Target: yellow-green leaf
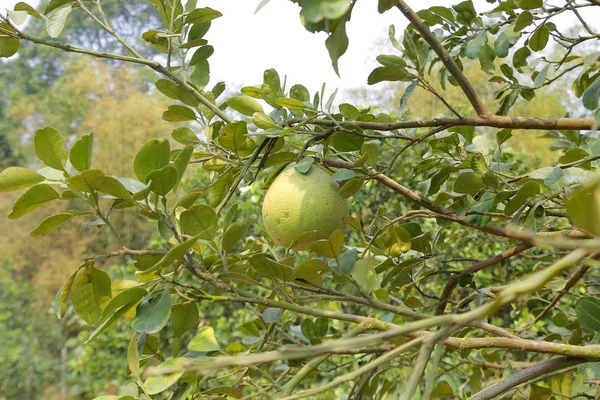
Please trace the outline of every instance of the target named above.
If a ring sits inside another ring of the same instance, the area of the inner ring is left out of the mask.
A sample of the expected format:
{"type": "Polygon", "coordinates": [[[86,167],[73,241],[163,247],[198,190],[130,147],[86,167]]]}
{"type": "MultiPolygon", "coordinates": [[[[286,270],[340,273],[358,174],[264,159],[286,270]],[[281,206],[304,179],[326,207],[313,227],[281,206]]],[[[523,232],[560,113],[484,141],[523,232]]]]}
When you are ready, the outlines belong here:
{"type": "Polygon", "coordinates": [[[50,186],[46,184],[41,184],[34,186],[27,191],[17,200],[13,206],[13,209],[11,213],[8,217],[10,219],[16,219],[42,206],[51,201],[60,198],[59,194],[50,186]]]}
{"type": "Polygon", "coordinates": [[[0,192],[7,192],[31,186],[45,180],[44,177],[36,172],[26,168],[18,167],[9,167],[0,172],[0,192]]]}
{"type": "Polygon", "coordinates": [[[34,136],[34,146],[36,154],[40,160],[44,162],[48,166],[55,169],[64,171],[63,161],[67,159],[67,153],[64,147],[64,139],[57,130],[51,127],[46,127],[37,131],[34,136]]]}
{"type": "Polygon", "coordinates": [[[55,230],[71,218],[74,216],[69,213],[61,213],[46,218],[34,229],[28,234],[33,237],[43,236],[55,230]]]}

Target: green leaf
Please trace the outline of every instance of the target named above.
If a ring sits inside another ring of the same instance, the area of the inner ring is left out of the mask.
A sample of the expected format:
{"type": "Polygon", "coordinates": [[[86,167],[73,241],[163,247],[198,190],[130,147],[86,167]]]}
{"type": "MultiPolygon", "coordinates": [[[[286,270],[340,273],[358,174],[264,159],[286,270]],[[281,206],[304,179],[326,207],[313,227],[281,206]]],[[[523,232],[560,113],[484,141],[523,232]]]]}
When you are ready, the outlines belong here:
{"type": "Polygon", "coordinates": [[[276,100],[284,96],[283,89],[282,91],[279,74],[273,69],[269,69],[264,72],[263,77],[263,83],[261,87],[261,96],[267,103],[273,107],[277,108],[276,100]]]}
{"type": "Polygon", "coordinates": [[[263,253],[252,256],[249,260],[250,264],[253,268],[264,276],[270,278],[276,278],[283,281],[290,281],[294,279],[294,269],[286,265],[272,260],[268,258],[266,254],[263,253]]]}
{"type": "Polygon", "coordinates": [[[67,159],[67,153],[64,147],[64,139],[57,130],[51,127],[46,127],[37,131],[34,136],[34,145],[36,154],[40,160],[44,162],[48,166],[55,169],[64,171],[64,167],[62,161],[67,159]]]}
{"type": "Polygon", "coordinates": [[[517,6],[518,6],[522,9],[526,10],[535,9],[541,8],[543,5],[543,0],[516,0],[515,2],[517,6]]]}
{"type": "Polygon", "coordinates": [[[349,198],[357,193],[362,187],[365,181],[365,179],[361,177],[351,179],[347,181],[339,188],[338,193],[345,198],[349,198]]]}
{"type": "Polygon", "coordinates": [[[514,28],[516,32],[520,31],[529,26],[530,26],[533,21],[533,15],[528,11],[524,11],[524,12],[520,14],[516,21],[514,28]]]}
{"type": "MultiPolygon", "coordinates": [[[[135,332],[131,338],[130,342],[128,346],[127,359],[127,364],[132,375],[138,379],[140,379],[139,356],[138,347],[138,343],[137,338],[135,332]]],[[[137,395],[137,388],[136,393],[137,395]]]]}
{"type": "Polygon", "coordinates": [[[210,66],[208,60],[204,60],[199,62],[194,66],[193,71],[190,76],[190,80],[197,86],[202,89],[208,85],[210,78],[210,66]]]}
{"type": "Polygon", "coordinates": [[[261,129],[270,129],[277,126],[277,124],[273,118],[268,115],[267,115],[262,112],[257,112],[252,115],[252,121],[255,125],[257,127],[261,129]]]}
{"type": "Polygon", "coordinates": [[[319,240],[310,244],[310,249],[316,253],[323,256],[330,258],[337,258],[341,253],[344,247],[344,231],[340,229],[333,232],[329,239],[319,240]]]}
{"type": "Polygon", "coordinates": [[[382,14],[386,11],[392,8],[397,4],[397,0],[378,0],[378,11],[381,15],[382,14]]]}
{"type": "Polygon", "coordinates": [[[341,169],[337,171],[331,176],[331,180],[338,181],[342,181],[354,178],[355,177],[359,175],[355,173],[355,172],[351,170],[341,169]]]}
{"type": "MultiPolygon", "coordinates": [[[[170,374],[158,375],[148,377],[144,383],[145,392],[152,395],[163,392],[177,382],[184,372],[183,371],[170,374]]],[[[175,359],[170,359],[158,365],[157,368],[165,368],[167,369],[182,366],[190,360],[187,358],[173,358],[175,359]]]]}
{"type": "Polygon", "coordinates": [[[176,183],[177,184],[180,182],[188,166],[192,156],[194,149],[192,145],[188,145],[182,149],[177,155],[174,161],[172,166],[176,169],[178,177],[176,183]]]}
{"type": "MultiPolygon", "coordinates": [[[[195,40],[203,38],[210,28],[211,26],[211,22],[206,22],[204,23],[197,23],[192,25],[189,32],[188,36],[188,40],[195,40]]],[[[189,1],[188,4],[190,3],[189,1]]]]}
{"type": "Polygon", "coordinates": [[[24,11],[29,15],[36,18],[41,19],[43,19],[43,16],[38,12],[33,7],[28,4],[24,2],[20,2],[16,3],[13,9],[16,11],[24,11]]]}
{"type": "Polygon", "coordinates": [[[478,59],[480,51],[483,45],[487,43],[487,31],[484,30],[468,42],[464,49],[465,56],[473,60],[478,59]]]}
{"type": "Polygon", "coordinates": [[[311,167],[314,162],[314,158],[309,156],[304,158],[299,162],[295,165],[296,170],[303,174],[305,174],[309,171],[311,167]]]}
{"type": "Polygon", "coordinates": [[[340,269],[342,273],[347,274],[352,271],[357,259],[358,254],[358,250],[355,248],[353,248],[341,254],[339,258],[340,265],[340,269]]]}
{"type": "Polygon", "coordinates": [[[281,98],[276,100],[277,105],[282,107],[286,107],[290,109],[304,109],[308,107],[301,101],[297,99],[293,98],[281,98]]]}
{"type": "Polygon", "coordinates": [[[405,229],[401,227],[393,226],[388,229],[384,238],[384,244],[386,252],[390,257],[397,257],[401,255],[410,250],[412,245],[411,242],[412,237],[409,232],[405,229]]]}
{"type": "Polygon", "coordinates": [[[226,196],[231,187],[234,177],[232,173],[229,172],[224,174],[211,185],[209,189],[209,202],[210,206],[215,207],[219,206],[226,196]]]}
{"type": "Polygon", "coordinates": [[[475,172],[480,175],[485,175],[488,171],[488,167],[484,157],[481,153],[475,153],[471,161],[471,168],[475,172]]]}
{"type": "Polygon", "coordinates": [[[378,160],[380,156],[380,149],[376,141],[370,141],[364,143],[361,147],[360,151],[361,155],[365,156],[366,154],[367,158],[366,163],[371,166],[375,167],[378,160]]]}
{"type": "Polygon", "coordinates": [[[550,64],[547,64],[536,76],[534,80],[534,86],[537,88],[541,87],[544,83],[545,83],[548,70],[549,70],[550,64]]]}
{"type": "Polygon", "coordinates": [[[195,107],[198,105],[199,101],[181,86],[169,80],[165,79],[159,79],[155,84],[156,88],[163,94],[168,97],[172,99],[179,100],[188,105],[195,107]]]}
{"type": "Polygon", "coordinates": [[[219,137],[219,141],[224,147],[237,153],[241,156],[246,156],[252,153],[256,147],[255,142],[247,136],[248,134],[247,125],[245,121],[241,121],[235,123],[229,124],[224,127],[220,136],[219,137]]]}
{"type": "Polygon", "coordinates": [[[496,54],[493,48],[487,44],[484,44],[481,48],[479,52],[479,59],[482,69],[487,73],[492,73],[495,69],[494,59],[496,58],[496,54]]]}
{"type": "Polygon", "coordinates": [[[169,191],[174,188],[178,180],[178,172],[172,165],[167,165],[159,170],[155,170],[151,172],[147,175],[147,179],[150,181],[150,187],[151,191],[161,196],[166,196],[169,191]]]}
{"type": "Polygon", "coordinates": [[[233,96],[227,100],[228,106],[242,114],[247,116],[251,116],[255,113],[265,113],[262,107],[257,101],[250,97],[244,96],[233,96]]]}
{"type": "Polygon", "coordinates": [[[198,330],[198,332],[190,342],[187,346],[189,350],[199,352],[211,352],[220,350],[220,347],[215,336],[213,328],[209,326],[204,326],[198,330]]]}
{"type": "Polygon", "coordinates": [[[61,287],[57,293],[55,302],[56,306],[56,314],[59,319],[65,318],[67,308],[67,304],[71,291],[72,284],[78,272],[73,273],[61,287]]]}
{"type": "Polygon", "coordinates": [[[332,135],[332,146],[337,150],[341,152],[349,152],[356,151],[360,150],[364,142],[364,137],[345,132],[337,132],[332,135]]]}
{"type": "Polygon", "coordinates": [[[57,38],[62,32],[65,26],[67,19],[73,8],[71,4],[67,4],[57,8],[48,13],[46,21],[45,26],[46,31],[51,38],[57,38]]]}
{"type": "Polygon", "coordinates": [[[598,332],[600,332],[600,298],[586,296],[578,300],[576,306],[576,310],[577,318],[583,327],[598,332]]]}
{"type": "Polygon", "coordinates": [[[514,197],[510,200],[506,206],[504,212],[506,216],[511,215],[515,212],[532,197],[540,193],[540,187],[538,183],[534,182],[528,182],[520,188],[514,197]]]}
{"type": "Polygon", "coordinates": [[[483,188],[483,182],[480,176],[473,172],[464,172],[459,175],[456,180],[454,184],[454,191],[458,193],[465,194],[469,194],[473,195],[483,188]]]}
{"type": "Polygon", "coordinates": [[[159,262],[145,270],[148,273],[157,271],[163,268],[167,267],[176,262],[180,262],[186,254],[192,247],[200,238],[200,235],[197,235],[177,245],[172,248],[161,258],[159,262]]]}
{"type": "Polygon", "coordinates": [[[503,129],[499,131],[498,131],[496,135],[496,138],[498,146],[500,146],[512,137],[512,130],[508,129],[503,129]]]}
{"type": "Polygon", "coordinates": [[[7,58],[11,57],[17,53],[19,49],[20,45],[20,40],[16,38],[0,38],[0,58],[7,58]]]}
{"type": "Polygon", "coordinates": [[[279,308],[268,308],[263,311],[262,316],[263,321],[268,324],[278,323],[280,319],[282,314],[283,314],[284,310],[279,308]]]}
{"type": "Polygon", "coordinates": [[[301,3],[302,9],[302,14],[307,21],[315,23],[322,21],[324,19],[328,19],[333,20],[342,17],[347,12],[350,7],[350,2],[346,0],[305,0],[301,3]]]}
{"type": "Polygon", "coordinates": [[[241,93],[254,98],[261,99],[262,99],[262,91],[260,87],[252,86],[241,87],[241,93]]]}
{"type": "Polygon", "coordinates": [[[71,299],[74,307],[79,316],[89,324],[94,325],[100,322],[104,306],[111,299],[111,281],[109,276],[105,272],[93,267],[86,267],[79,270],[72,284],[71,293],[71,299]]]}
{"type": "Polygon", "coordinates": [[[189,67],[193,66],[199,63],[207,60],[214,52],[214,47],[210,45],[199,47],[194,53],[188,64],[189,67]]]}
{"type": "Polygon", "coordinates": [[[74,216],[69,213],[61,213],[46,218],[34,229],[30,232],[29,236],[34,237],[42,236],[47,234],[55,230],[71,218],[74,216]]]}
{"type": "Polygon", "coordinates": [[[400,105],[399,112],[403,114],[407,103],[418,84],[418,80],[413,80],[405,90],[400,100],[400,105]]]}
{"type": "Polygon", "coordinates": [[[328,50],[334,71],[339,77],[339,67],[338,63],[339,59],[348,49],[349,41],[346,31],[346,23],[349,18],[349,14],[347,16],[340,20],[337,24],[334,30],[325,41],[326,47],[328,50]]]}
{"type": "Polygon", "coordinates": [[[294,99],[298,100],[301,102],[310,102],[310,94],[307,88],[302,85],[298,84],[291,86],[290,93],[290,97],[294,99]]]}
{"type": "Polygon", "coordinates": [[[109,318],[111,314],[112,314],[120,308],[129,304],[136,304],[145,297],[148,293],[146,290],[140,287],[132,287],[122,291],[114,296],[104,307],[102,311],[102,320],[109,318]]]}
{"type": "Polygon", "coordinates": [[[83,135],[80,139],[76,141],[71,150],[69,157],[70,161],[74,168],[80,171],[88,170],[91,166],[92,157],[93,139],[93,134],[91,133],[88,135],[83,135]]]}
{"type": "Polygon", "coordinates": [[[584,105],[587,109],[594,110],[598,107],[600,96],[600,78],[596,78],[596,79],[586,90],[583,94],[582,100],[584,105]]]}
{"type": "Polygon", "coordinates": [[[371,258],[365,258],[356,262],[352,270],[351,275],[358,284],[360,286],[361,290],[367,293],[371,293],[375,289],[377,288],[378,281],[376,272],[371,258]]]}
{"type": "Polygon", "coordinates": [[[102,322],[92,333],[91,331],[89,338],[83,343],[87,344],[89,343],[99,336],[118,320],[125,315],[128,311],[134,307],[136,303],[129,303],[122,307],[114,313],[107,319],[102,322]]]}
{"type": "Polygon", "coordinates": [[[184,145],[196,145],[200,143],[200,141],[196,135],[191,129],[185,127],[181,127],[173,130],[171,135],[174,140],[184,145]]]}
{"type": "Polygon", "coordinates": [[[12,219],[16,219],[38,208],[43,206],[47,203],[60,197],[58,193],[50,186],[46,184],[39,184],[32,187],[28,190],[14,203],[12,211],[7,218],[12,219]]]}
{"type": "Polygon", "coordinates": [[[534,51],[539,51],[543,50],[546,46],[548,42],[549,36],[550,31],[546,24],[539,27],[534,33],[529,40],[529,47],[534,51]]]}
{"type": "Polygon", "coordinates": [[[411,81],[417,77],[404,68],[388,67],[378,67],[373,70],[367,80],[367,84],[372,85],[384,81],[411,81]]]}
{"type": "Polygon", "coordinates": [[[198,309],[195,302],[187,302],[183,303],[180,303],[173,306],[171,314],[172,325],[173,331],[176,337],[180,338],[197,324],[199,316],[198,309]]]}
{"type": "Polygon", "coordinates": [[[194,121],[196,119],[196,115],[193,110],[187,107],[179,105],[172,105],[163,113],[162,118],[167,121],[172,122],[194,121]]]}
{"type": "MultiPolygon", "coordinates": [[[[194,40],[190,40],[187,42],[183,44],[178,47],[180,49],[188,49],[192,48],[207,45],[208,41],[204,39],[196,39],[194,40]]],[[[161,50],[161,45],[157,46],[153,46],[158,49],[160,51],[164,53],[166,52],[161,50]]],[[[204,64],[205,62],[207,67],[209,62],[205,61],[204,60],[204,64]]],[[[165,46],[164,50],[168,50],[169,49],[165,46]]],[[[163,41],[161,44],[162,45],[163,41]]]]}
{"type": "MultiPolygon", "coordinates": [[[[324,262],[320,260],[316,259],[309,259],[295,266],[293,270],[294,279],[303,279],[313,283],[322,284],[323,280],[320,274],[320,272],[329,270],[329,266],[324,262]]],[[[340,258],[340,261],[344,256],[345,252],[340,258]]]]}
{"type": "Polygon", "coordinates": [[[564,173],[563,169],[557,167],[553,169],[551,173],[547,175],[544,179],[544,185],[548,187],[550,187],[557,183],[564,175],[564,173]]]}
{"type": "Polygon", "coordinates": [[[201,235],[202,238],[211,239],[216,229],[217,220],[217,216],[214,210],[208,206],[202,204],[198,204],[181,213],[179,218],[181,230],[186,234],[193,236],[197,235],[201,235]]]}
{"type": "Polygon", "coordinates": [[[141,302],[137,307],[136,316],[131,322],[131,326],[136,332],[153,333],[159,332],[168,322],[171,310],[171,297],[168,291],[166,290],[155,296],[148,297],[141,302]]]}
{"type": "Polygon", "coordinates": [[[219,18],[223,14],[216,10],[206,7],[204,8],[199,8],[194,10],[187,15],[185,21],[186,24],[202,24],[213,20],[219,18]]]}
{"type": "Polygon", "coordinates": [[[531,55],[531,51],[527,47],[523,47],[515,52],[513,56],[513,64],[515,68],[519,69],[519,68],[527,66],[527,58],[531,55]]]}
{"type": "Polygon", "coordinates": [[[231,252],[235,246],[243,237],[247,231],[249,227],[249,223],[246,221],[238,221],[228,227],[224,235],[223,234],[222,245],[223,249],[227,252],[231,252]]]}
{"type": "Polygon", "coordinates": [[[28,13],[24,11],[13,11],[7,10],[7,14],[9,18],[14,24],[15,25],[20,26],[20,25],[24,24],[27,19],[28,13]]]}
{"type": "Polygon", "coordinates": [[[600,187],[597,185],[586,185],[575,190],[568,198],[566,202],[567,214],[576,225],[596,235],[600,235],[600,187]]]}
{"type": "Polygon", "coordinates": [[[168,165],[170,157],[170,147],[169,143],[166,139],[163,138],[159,139],[154,139],[147,141],[137,154],[134,160],[134,171],[136,175],[141,182],[147,182],[147,177],[150,172],[163,168],[164,166],[168,165]]]}
{"type": "Polygon", "coordinates": [[[0,172],[0,192],[8,192],[31,186],[45,180],[43,176],[29,169],[20,167],[9,167],[0,172]]]}
{"type": "Polygon", "coordinates": [[[460,3],[451,7],[457,12],[456,21],[464,25],[470,25],[473,20],[478,16],[475,10],[471,0],[467,0],[460,3]]]}
{"type": "Polygon", "coordinates": [[[133,203],[135,202],[132,195],[130,194],[128,190],[118,179],[109,176],[104,178],[104,181],[98,186],[97,190],[101,192],[120,199],[133,203]]]}
{"type": "Polygon", "coordinates": [[[67,184],[69,188],[75,191],[86,192],[90,193],[99,189],[104,182],[106,178],[103,172],[97,169],[93,169],[84,171],[77,175],[70,176],[67,180],[67,184]]]}

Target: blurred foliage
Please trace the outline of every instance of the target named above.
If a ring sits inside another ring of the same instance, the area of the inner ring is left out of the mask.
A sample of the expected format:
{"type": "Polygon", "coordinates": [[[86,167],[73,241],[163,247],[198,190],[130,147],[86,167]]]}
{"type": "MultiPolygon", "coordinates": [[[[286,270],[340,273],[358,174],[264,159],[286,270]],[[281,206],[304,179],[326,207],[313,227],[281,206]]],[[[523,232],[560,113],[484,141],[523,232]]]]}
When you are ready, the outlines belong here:
{"type": "MultiPolygon", "coordinates": [[[[242,95],[232,97],[221,82],[209,88],[209,58],[213,50],[203,37],[219,11],[160,0],[144,3],[102,2],[104,10],[126,40],[137,45],[142,31],[144,54],[168,64],[151,67],[165,76],[153,85],[156,76],[118,63],[76,59],[26,43],[0,73],[0,88],[8,93],[0,102],[0,150],[6,154],[6,165],[49,166],[39,172],[5,169],[4,191],[30,186],[51,193],[49,198],[2,196],[0,213],[24,214],[38,205],[62,197],[17,221],[1,219],[0,229],[11,234],[0,244],[4,273],[0,323],[7,322],[7,351],[0,352],[0,382],[6,399],[58,397],[57,361],[60,350],[67,348],[66,383],[73,398],[90,398],[101,393],[144,399],[176,399],[238,397],[258,391],[270,395],[300,377],[290,389],[309,389],[338,382],[333,388],[310,398],[395,398],[403,394],[418,352],[411,350],[352,379],[340,380],[407,341],[400,336],[365,354],[331,354],[308,373],[306,360],[282,360],[227,372],[213,370],[211,357],[259,354],[293,345],[308,351],[352,332],[350,323],[369,315],[365,330],[384,330],[410,322],[415,311],[431,317],[441,305],[457,316],[499,299],[498,290],[546,268],[566,253],[542,246],[472,274],[463,269],[506,250],[518,237],[505,233],[491,236],[481,228],[517,226],[527,233],[552,233],[580,229],[598,235],[597,181],[585,181],[598,166],[600,140],[597,135],[547,129],[546,139],[530,139],[540,133],[456,126],[421,141],[427,129],[391,129],[410,144],[386,138],[387,130],[368,127],[400,121],[471,116],[471,106],[422,38],[409,26],[399,41],[391,30],[390,41],[402,57],[382,54],[368,82],[401,81],[407,84],[382,84],[377,91],[352,90],[348,103],[336,104],[326,89],[312,95],[300,84],[285,88],[276,70],[266,70],[262,86],[241,88],[242,95]],[[314,244],[307,253],[277,248],[263,231],[259,206],[265,190],[282,167],[295,160],[310,168],[314,161],[342,165],[335,174],[352,207],[349,231],[314,244]],[[377,183],[375,169],[429,200],[404,198],[377,183]],[[46,305],[63,281],[55,306],[63,321],[46,320],[32,292],[46,305]],[[175,374],[148,377],[139,373],[157,367],[175,367],[175,374]],[[57,233],[44,217],[50,215],[71,219],[57,233]],[[417,205],[444,210],[444,214],[410,216],[417,205]],[[446,300],[441,298],[443,289],[454,278],[459,285],[446,300]],[[181,365],[207,367],[209,374],[180,371],[181,365]],[[33,233],[43,235],[34,242],[26,234],[43,220],[33,233]],[[304,126],[293,118],[311,118],[304,126]],[[6,86],[18,74],[16,85],[6,86]]],[[[419,13],[464,69],[485,104],[498,113],[559,118],[583,104],[592,114],[600,70],[599,56],[557,51],[547,57],[508,61],[509,48],[541,51],[547,46],[540,34],[552,31],[556,41],[590,39],[568,37],[540,16],[537,25],[528,19],[538,2],[505,2],[488,15],[476,13],[470,0],[451,7],[436,7],[419,13]],[[564,57],[564,68],[585,67],[583,75],[567,74],[573,85],[553,84],[550,57],[564,57]],[[525,20],[522,34],[511,29],[525,20]]],[[[484,320],[532,342],[554,342],[567,350],[597,343],[597,271],[591,272],[541,320],[537,319],[554,296],[561,296],[570,276],[562,271],[532,295],[503,305],[484,320]]],[[[434,398],[467,398],[486,386],[545,359],[533,353],[481,348],[463,350],[441,347],[425,380],[434,398]]],[[[325,32],[334,70],[347,45],[345,28],[354,6],[346,0],[331,0],[326,8],[313,1],[297,1],[306,30],[325,32]]],[[[585,364],[508,394],[514,398],[563,398],[594,393],[587,380],[599,378],[594,365],[585,364]]],[[[71,1],[52,2],[73,14],[58,40],[97,50],[121,53],[114,38],[103,34],[71,1]]],[[[489,333],[460,325],[454,339],[489,338],[489,333]]],[[[43,35],[42,20],[27,27],[32,35],[43,35]]],[[[394,2],[379,1],[380,12],[394,2]]]]}
{"type": "Polygon", "coordinates": [[[16,273],[16,268],[4,261],[0,261],[0,327],[0,342],[2,346],[0,353],[0,399],[19,399],[28,400],[40,398],[46,385],[51,382],[58,383],[57,379],[60,375],[60,364],[55,361],[60,358],[60,349],[61,337],[59,325],[54,315],[50,313],[46,303],[40,303],[35,295],[36,287],[16,273]]]}

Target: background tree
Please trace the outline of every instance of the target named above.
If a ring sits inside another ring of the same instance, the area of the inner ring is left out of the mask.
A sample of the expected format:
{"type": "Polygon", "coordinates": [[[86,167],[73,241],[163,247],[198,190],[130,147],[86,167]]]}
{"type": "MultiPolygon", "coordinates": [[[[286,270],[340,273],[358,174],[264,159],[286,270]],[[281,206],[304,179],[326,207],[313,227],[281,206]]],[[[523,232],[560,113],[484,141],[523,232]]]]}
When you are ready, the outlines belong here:
{"type": "MultiPolygon", "coordinates": [[[[490,399],[502,395],[523,398],[597,397],[595,367],[600,359],[597,286],[598,215],[596,167],[600,53],[578,53],[600,37],[581,13],[597,5],[592,1],[556,7],[541,1],[491,2],[491,9],[477,13],[471,1],[414,12],[404,1],[378,1],[380,13],[396,7],[411,23],[399,39],[390,27],[390,40],[397,54],[382,54],[367,83],[407,82],[395,113],[385,113],[380,103],[366,108],[343,103],[334,108],[335,94],[323,90],[311,95],[303,85],[283,83],[277,71],[266,70],[262,86],[241,88],[241,94],[224,95],[224,83],[209,85],[212,48],[203,37],[220,12],[177,1],[153,1],[164,28],[144,31],[143,41],[165,56],[149,58],[113,29],[100,2],[50,2],[43,16],[23,3],[0,24],[0,56],[15,55],[21,42],[148,67],[160,74],[156,89],[176,102],[161,114],[165,121],[191,123],[171,131],[176,149],[165,138],[148,140],[133,159],[134,180],[91,162],[92,153],[103,153],[90,134],[69,142],[53,127],[37,129],[33,141],[36,154],[47,167],[37,172],[19,167],[6,168],[0,175],[1,191],[29,188],[14,204],[8,218],[15,219],[61,198],[75,207],[43,219],[32,235],[48,234],[64,223],[93,213],[96,225],[113,238],[93,256],[86,256],[57,294],[57,314],[65,316],[69,302],[80,317],[95,328],[87,341],[98,339],[117,321],[128,321],[133,331],[127,350],[127,365],[135,384],[116,389],[114,398],[177,398],[267,396],[289,399],[308,397],[490,399]],[[278,248],[262,231],[256,210],[263,191],[286,165],[303,175],[317,162],[330,170],[341,195],[351,199],[352,209],[346,235],[342,230],[312,244],[307,252],[278,248]],[[520,100],[533,101],[562,78],[570,79],[574,97],[581,98],[580,118],[517,115],[520,100]],[[534,170],[503,145],[518,130],[546,131],[561,158],[534,170]],[[126,50],[122,52],[100,52],[92,45],[72,46],[57,41],[71,13],[88,16],[126,50]],[[159,241],[132,247],[112,215],[121,209],[144,216],[157,226],[159,241]],[[133,265],[135,278],[107,274],[97,267],[108,260],[125,256],[133,265]],[[446,110],[410,109],[418,87],[436,97],[446,110]],[[44,19],[49,40],[18,29],[25,16],[44,19]],[[465,75],[475,62],[498,88],[477,86],[465,75]],[[568,32],[554,22],[556,15],[573,12],[581,26],[568,32]],[[551,38],[564,50],[540,57],[551,38]],[[187,169],[196,172],[190,182],[183,181],[187,169]]],[[[334,70],[348,43],[345,30],[355,2],[337,0],[326,3],[300,0],[302,22],[310,32],[324,31],[334,70]]],[[[85,116],[85,109],[75,109],[75,115],[85,116]]],[[[72,136],[67,123],[61,130],[72,136]]]]}

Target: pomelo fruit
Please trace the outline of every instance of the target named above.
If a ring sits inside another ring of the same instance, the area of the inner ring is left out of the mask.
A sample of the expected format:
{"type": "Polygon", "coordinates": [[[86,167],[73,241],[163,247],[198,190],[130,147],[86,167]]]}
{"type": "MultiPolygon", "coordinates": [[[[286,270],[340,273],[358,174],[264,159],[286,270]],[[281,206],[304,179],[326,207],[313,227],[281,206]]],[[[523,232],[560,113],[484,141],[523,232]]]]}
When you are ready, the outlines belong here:
{"type": "Polygon", "coordinates": [[[313,241],[324,239],[328,239],[333,232],[346,227],[349,215],[347,200],[338,193],[338,185],[321,166],[313,164],[307,173],[301,173],[294,166],[290,166],[278,175],[271,185],[263,201],[262,214],[265,229],[269,236],[279,245],[287,248],[291,246],[296,238],[302,235],[293,247],[297,250],[306,250],[313,241]]]}

